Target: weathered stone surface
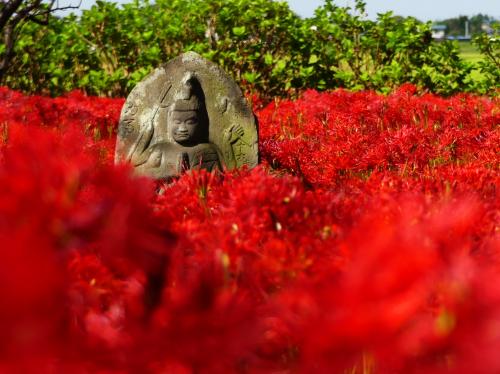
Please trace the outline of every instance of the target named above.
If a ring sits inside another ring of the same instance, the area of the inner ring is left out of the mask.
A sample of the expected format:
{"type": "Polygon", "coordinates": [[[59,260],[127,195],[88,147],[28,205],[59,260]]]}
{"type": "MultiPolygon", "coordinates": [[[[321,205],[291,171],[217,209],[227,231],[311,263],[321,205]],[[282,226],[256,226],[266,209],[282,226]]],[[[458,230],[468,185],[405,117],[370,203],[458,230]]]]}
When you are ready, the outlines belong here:
{"type": "Polygon", "coordinates": [[[247,165],[250,169],[258,164],[258,137],[256,120],[250,106],[231,77],[217,66],[192,51],[181,55],[155,70],[136,86],[129,95],[122,110],[118,131],[115,158],[115,162],[131,162],[137,173],[159,179],[168,178],[179,174],[186,169],[202,168],[209,169],[231,169],[247,165]]]}

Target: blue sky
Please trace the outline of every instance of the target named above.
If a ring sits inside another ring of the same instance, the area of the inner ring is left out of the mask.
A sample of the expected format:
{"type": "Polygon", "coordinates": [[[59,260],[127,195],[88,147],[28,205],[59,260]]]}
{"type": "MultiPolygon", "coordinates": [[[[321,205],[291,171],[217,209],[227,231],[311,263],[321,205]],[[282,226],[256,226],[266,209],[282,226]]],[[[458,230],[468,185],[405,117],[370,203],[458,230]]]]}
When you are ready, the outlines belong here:
{"type": "MultiPolygon", "coordinates": [[[[378,13],[385,12],[391,10],[396,14],[404,16],[413,16],[423,21],[451,18],[460,15],[474,15],[480,13],[487,14],[495,17],[500,18],[500,0],[401,0],[365,0],[367,7],[367,11],[369,18],[375,18],[378,13]]],[[[303,16],[311,16],[315,8],[324,3],[324,0],[287,0],[294,11],[303,16]]],[[[339,5],[353,5],[353,0],[336,0],[335,3],[339,5]]]]}
{"type": "MultiPolygon", "coordinates": [[[[393,10],[395,14],[405,16],[413,16],[423,21],[432,20],[438,20],[455,17],[459,15],[474,15],[480,13],[487,14],[500,19],[500,0],[395,0],[365,0],[367,7],[367,11],[369,18],[376,18],[377,13],[393,10]]],[[[324,3],[324,0],[287,0],[294,11],[300,15],[306,17],[311,16],[316,8],[324,3]]],[[[336,0],[335,3],[339,5],[352,5],[354,0],[336,0]]],[[[94,2],[94,0],[82,0],[82,8],[89,8],[94,2]]],[[[119,3],[128,1],[126,0],[113,0],[119,3]]],[[[69,0],[70,3],[78,3],[78,0],[69,0]]],[[[59,3],[64,3],[64,0],[59,3]]]]}

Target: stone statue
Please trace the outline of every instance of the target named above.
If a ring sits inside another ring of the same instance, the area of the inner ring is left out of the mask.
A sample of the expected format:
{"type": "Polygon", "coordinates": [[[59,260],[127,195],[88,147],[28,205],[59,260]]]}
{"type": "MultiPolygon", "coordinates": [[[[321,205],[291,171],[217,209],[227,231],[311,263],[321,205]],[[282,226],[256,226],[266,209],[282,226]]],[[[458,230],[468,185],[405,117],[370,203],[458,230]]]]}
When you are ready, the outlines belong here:
{"type": "Polygon", "coordinates": [[[258,164],[257,129],[255,117],[234,81],[224,72],[214,64],[191,52],[178,57],[149,75],[133,89],[126,102],[122,111],[118,132],[115,162],[130,162],[138,174],[158,179],[166,180],[190,169],[222,170],[245,166],[252,168],[258,164]]]}

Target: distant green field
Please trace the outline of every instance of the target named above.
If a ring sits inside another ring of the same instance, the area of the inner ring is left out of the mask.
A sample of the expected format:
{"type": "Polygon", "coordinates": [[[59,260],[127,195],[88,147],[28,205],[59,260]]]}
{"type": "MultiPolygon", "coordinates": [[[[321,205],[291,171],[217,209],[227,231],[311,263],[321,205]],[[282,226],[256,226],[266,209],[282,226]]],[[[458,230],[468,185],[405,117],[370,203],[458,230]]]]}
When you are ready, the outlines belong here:
{"type": "MultiPolygon", "coordinates": [[[[478,62],[482,60],[482,56],[472,42],[458,42],[460,50],[460,55],[465,61],[476,64],[478,62]]],[[[478,82],[484,79],[484,75],[481,72],[478,67],[471,71],[471,77],[473,80],[478,82]]]]}
{"type": "Polygon", "coordinates": [[[479,61],[482,59],[481,55],[475,46],[470,42],[458,42],[461,57],[466,61],[470,62],[474,62],[474,63],[479,61]]]}

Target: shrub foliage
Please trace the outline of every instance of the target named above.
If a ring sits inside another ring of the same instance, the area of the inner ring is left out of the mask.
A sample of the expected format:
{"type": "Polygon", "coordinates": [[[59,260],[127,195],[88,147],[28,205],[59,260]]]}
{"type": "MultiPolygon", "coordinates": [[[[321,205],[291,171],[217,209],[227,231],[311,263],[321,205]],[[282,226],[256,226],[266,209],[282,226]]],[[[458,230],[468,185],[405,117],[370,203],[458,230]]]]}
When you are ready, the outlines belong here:
{"type": "Polygon", "coordinates": [[[486,81],[479,85],[471,76],[472,65],[459,59],[457,46],[448,42],[436,44],[431,39],[430,24],[424,24],[413,18],[401,18],[389,13],[379,15],[376,21],[366,20],[363,0],[356,0],[354,9],[336,5],[330,0],[317,9],[313,18],[302,19],[292,12],[286,3],[266,0],[158,0],[153,3],[146,0],[138,0],[121,6],[111,2],[99,1],[89,10],[85,10],[80,17],[71,16],[51,21],[49,29],[35,24],[25,25],[16,48],[16,56],[3,83],[13,88],[56,95],[77,88],[89,94],[115,96],[125,96],[136,83],[155,67],[183,52],[193,50],[219,64],[233,75],[244,88],[257,91],[270,97],[290,95],[299,90],[313,88],[322,90],[340,87],[351,89],[370,89],[387,92],[404,83],[410,82],[424,89],[443,94],[450,94],[462,91],[489,92],[496,87],[494,76],[486,75],[486,81]]]}

